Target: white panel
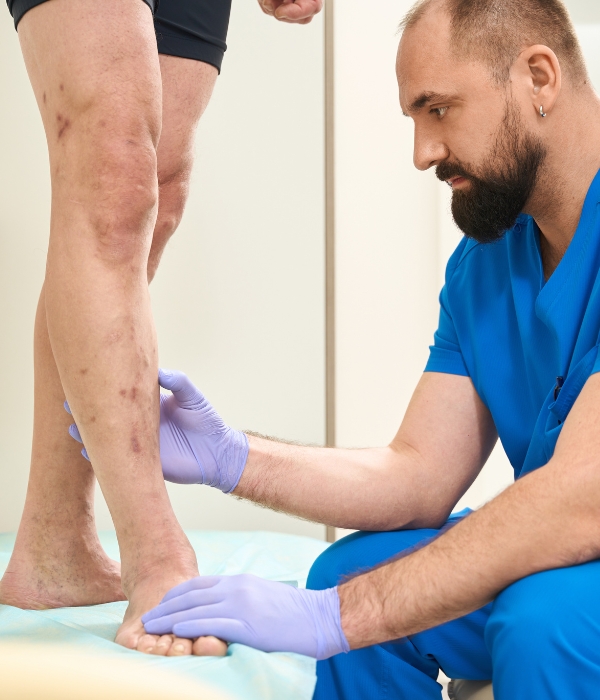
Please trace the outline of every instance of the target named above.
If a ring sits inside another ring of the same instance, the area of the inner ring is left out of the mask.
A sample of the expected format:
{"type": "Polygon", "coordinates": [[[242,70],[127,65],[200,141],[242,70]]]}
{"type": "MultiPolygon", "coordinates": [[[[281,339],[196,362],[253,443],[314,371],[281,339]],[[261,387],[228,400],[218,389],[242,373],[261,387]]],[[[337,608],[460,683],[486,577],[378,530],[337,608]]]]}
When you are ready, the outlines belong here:
{"type": "Polygon", "coordinates": [[[573,20],[576,24],[591,23],[600,23],[600,4],[595,0],[565,0],[565,4],[569,11],[573,20]]]}
{"type": "Polygon", "coordinates": [[[412,165],[413,123],[400,114],[395,73],[398,23],[411,4],[406,0],[377,0],[365,8],[364,0],[344,0],[336,5],[335,48],[336,253],[337,443],[344,446],[362,446],[388,443],[397,429],[411,395],[425,365],[437,317],[437,231],[436,182],[432,173],[419,173],[412,165]]]}
{"type": "MultiPolygon", "coordinates": [[[[286,439],[321,444],[325,441],[324,324],[324,56],[322,16],[306,27],[281,24],[262,14],[254,1],[234,3],[226,56],[213,100],[201,122],[193,187],[184,221],[166,254],[153,290],[162,364],[186,370],[231,425],[286,439]]],[[[268,529],[324,538],[324,526],[311,524],[224,496],[213,489],[171,486],[170,491],[178,516],[185,527],[224,529],[268,529]]]]}
{"type": "Polygon", "coordinates": [[[596,92],[600,92],[600,20],[598,23],[577,25],[576,29],[579,37],[591,80],[596,92]]]}
{"type": "Polygon", "coordinates": [[[0,405],[0,531],[14,530],[18,524],[24,500],[28,473],[33,413],[33,322],[37,300],[43,281],[46,259],[50,198],[46,144],[41,121],[20,53],[18,38],[7,10],[3,6],[0,15],[0,325],[0,363],[3,368],[2,391],[4,398],[0,405]]]}

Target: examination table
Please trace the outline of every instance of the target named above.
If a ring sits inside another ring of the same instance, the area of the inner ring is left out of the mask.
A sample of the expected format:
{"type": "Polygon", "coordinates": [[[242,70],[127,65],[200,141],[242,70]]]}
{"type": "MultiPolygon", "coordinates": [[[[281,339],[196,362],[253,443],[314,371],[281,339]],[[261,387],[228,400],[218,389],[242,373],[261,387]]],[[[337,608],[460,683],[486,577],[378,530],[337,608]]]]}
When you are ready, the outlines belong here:
{"type": "MultiPolygon", "coordinates": [[[[90,688],[97,687],[98,667],[104,668],[103,676],[108,684],[102,690],[107,700],[138,700],[138,696],[127,694],[122,697],[113,694],[115,668],[121,669],[121,677],[127,678],[121,667],[126,663],[135,668],[131,673],[167,673],[178,676],[183,684],[198,683],[197,700],[221,699],[234,700],[311,700],[316,680],[314,660],[299,655],[279,653],[268,654],[237,644],[230,645],[228,655],[222,658],[197,657],[165,658],[141,654],[116,645],[113,641],[127,604],[120,602],[96,606],[38,611],[26,611],[0,604],[0,647],[6,649],[27,646],[29,659],[19,661],[0,658],[0,700],[30,700],[27,695],[7,694],[7,663],[13,674],[18,673],[30,684],[37,673],[48,673],[48,658],[62,659],[63,667],[59,674],[67,682],[72,672],[80,674],[89,662],[71,654],[73,648],[88,658],[97,657],[94,669],[89,670],[90,688]],[[43,670],[35,663],[38,655],[46,658],[43,670]],[[44,650],[36,649],[36,643],[44,644],[44,650]]],[[[328,545],[324,541],[269,532],[187,532],[197,555],[201,574],[226,574],[251,573],[273,580],[297,581],[304,586],[310,565],[328,545]]],[[[14,535],[0,535],[0,575],[5,571],[14,542],[14,535]]],[[[101,541],[110,556],[118,560],[118,548],[114,533],[101,533],[101,541]]],[[[32,700],[72,700],[66,690],[62,696],[31,694],[32,700]]],[[[161,697],[175,700],[192,697],[184,689],[161,697]]],[[[96,700],[97,695],[81,693],[75,700],[96,700]]]]}
{"type": "MultiPolygon", "coordinates": [[[[113,640],[127,604],[118,602],[98,606],[39,611],[25,611],[0,604],[0,646],[11,652],[0,657],[0,696],[5,700],[27,700],[27,695],[8,695],[1,683],[8,683],[8,675],[1,669],[11,667],[13,675],[27,676],[29,684],[36,678],[48,687],[51,672],[63,679],[76,672],[89,678],[91,688],[97,687],[97,677],[104,677],[102,689],[114,700],[118,700],[112,689],[121,679],[143,673],[146,681],[158,691],[168,681],[158,676],[165,674],[180,682],[182,688],[172,694],[173,699],[191,697],[188,689],[195,687],[197,700],[213,698],[232,700],[311,700],[316,679],[314,660],[294,654],[268,654],[237,644],[231,645],[225,658],[165,658],[143,655],[116,645],[113,640]],[[44,663],[36,662],[37,654],[44,657],[44,663]]],[[[202,574],[224,574],[251,573],[273,580],[295,580],[304,586],[310,565],[328,545],[320,540],[268,532],[189,532],[188,536],[195,549],[202,574]]],[[[493,700],[490,683],[455,680],[450,683],[449,694],[453,700],[493,700]]],[[[0,575],[5,571],[14,542],[14,535],[0,535],[0,575]]],[[[114,533],[101,533],[101,540],[108,554],[118,560],[118,548],[114,533]]],[[[63,700],[70,700],[71,695],[63,688],[63,700]]],[[[54,695],[49,694],[42,699],[54,700],[54,695]]],[[[128,690],[127,698],[136,700],[128,690]]],[[[90,693],[89,700],[95,700],[96,695],[90,693]]],[[[88,700],[88,695],[81,694],[82,700],[88,700]]]]}

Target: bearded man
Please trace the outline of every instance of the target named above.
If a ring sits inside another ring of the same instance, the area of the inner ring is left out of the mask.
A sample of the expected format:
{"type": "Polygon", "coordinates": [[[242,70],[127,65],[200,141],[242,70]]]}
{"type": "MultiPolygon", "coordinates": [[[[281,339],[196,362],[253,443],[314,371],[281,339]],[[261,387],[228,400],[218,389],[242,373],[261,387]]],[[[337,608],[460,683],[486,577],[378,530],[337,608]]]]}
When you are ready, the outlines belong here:
{"type": "Polygon", "coordinates": [[[397,65],[401,107],[415,123],[414,162],[420,170],[431,168],[453,188],[452,211],[465,236],[448,263],[438,328],[426,369],[395,439],[387,448],[356,450],[309,448],[278,443],[228,429],[204,398],[181,373],[163,373],[160,383],[174,394],[163,398],[161,459],[167,479],[208,484],[239,496],[325,524],[362,530],[335,543],[313,564],[306,591],[250,577],[199,577],[174,588],[144,620],[148,634],[174,633],[186,638],[210,635],[268,650],[292,650],[319,658],[316,699],[441,698],[437,672],[469,679],[493,679],[495,700],[597,698],[600,681],[600,362],[600,100],[592,88],[569,16],[559,0],[422,0],[404,20],[397,65]],[[514,469],[516,482],[475,513],[450,515],[483,466],[499,436],[514,469]]]}

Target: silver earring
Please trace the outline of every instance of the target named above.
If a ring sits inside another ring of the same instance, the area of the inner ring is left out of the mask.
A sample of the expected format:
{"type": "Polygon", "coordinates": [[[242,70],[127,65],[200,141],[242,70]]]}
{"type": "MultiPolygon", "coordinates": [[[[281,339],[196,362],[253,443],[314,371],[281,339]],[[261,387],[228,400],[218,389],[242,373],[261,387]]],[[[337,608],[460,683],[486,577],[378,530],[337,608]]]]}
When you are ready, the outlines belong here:
{"type": "Polygon", "coordinates": [[[539,112],[541,117],[543,118],[547,116],[546,113],[545,113],[542,105],[540,105],[539,112]]]}

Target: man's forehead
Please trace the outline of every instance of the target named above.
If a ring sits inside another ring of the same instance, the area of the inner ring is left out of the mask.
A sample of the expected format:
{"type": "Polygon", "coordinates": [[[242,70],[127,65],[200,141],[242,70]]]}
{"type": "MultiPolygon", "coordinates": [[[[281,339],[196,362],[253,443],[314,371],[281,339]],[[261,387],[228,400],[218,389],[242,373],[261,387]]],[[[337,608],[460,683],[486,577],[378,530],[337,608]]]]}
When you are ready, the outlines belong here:
{"type": "Polygon", "coordinates": [[[437,37],[427,32],[419,32],[420,24],[411,29],[402,38],[398,51],[396,65],[400,102],[403,112],[410,117],[430,104],[448,102],[464,99],[481,92],[486,93],[491,87],[488,67],[482,62],[466,57],[462,59],[451,46],[448,38],[442,35],[437,37]]]}
{"type": "Polygon", "coordinates": [[[422,108],[431,98],[456,93],[456,75],[457,61],[451,49],[449,20],[446,13],[437,10],[427,12],[415,25],[406,30],[401,39],[397,54],[396,69],[402,107],[406,113],[422,108]]]}

